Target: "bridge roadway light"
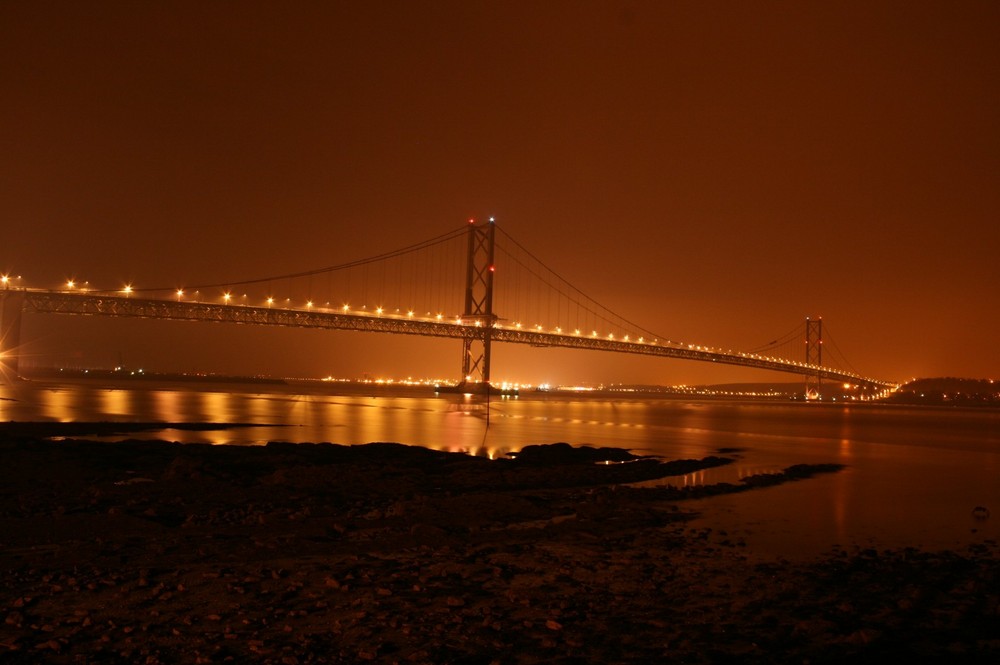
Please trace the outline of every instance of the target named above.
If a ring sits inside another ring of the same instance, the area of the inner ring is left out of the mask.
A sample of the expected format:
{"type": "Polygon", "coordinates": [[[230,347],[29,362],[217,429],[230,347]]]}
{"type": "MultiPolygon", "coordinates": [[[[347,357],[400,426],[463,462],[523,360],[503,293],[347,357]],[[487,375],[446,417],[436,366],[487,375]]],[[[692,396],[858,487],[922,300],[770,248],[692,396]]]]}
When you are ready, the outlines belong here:
{"type": "Polygon", "coordinates": [[[76,284],[74,280],[73,279],[69,279],[66,284],[69,289],[73,289],[74,288],[76,284]]]}
{"type": "Polygon", "coordinates": [[[131,293],[132,293],[133,289],[132,285],[128,284],[126,284],[123,288],[123,293],[124,293],[126,297],[130,297],[131,293]]]}
{"type": "Polygon", "coordinates": [[[274,298],[269,296],[266,300],[266,302],[269,309],[272,306],[274,302],[274,298]]]}
{"type": "Polygon", "coordinates": [[[184,294],[184,290],[179,288],[176,292],[177,299],[179,302],[184,294]]]}
{"type": "Polygon", "coordinates": [[[228,305],[231,301],[232,295],[230,292],[224,292],[223,297],[224,303],[228,305]]]}

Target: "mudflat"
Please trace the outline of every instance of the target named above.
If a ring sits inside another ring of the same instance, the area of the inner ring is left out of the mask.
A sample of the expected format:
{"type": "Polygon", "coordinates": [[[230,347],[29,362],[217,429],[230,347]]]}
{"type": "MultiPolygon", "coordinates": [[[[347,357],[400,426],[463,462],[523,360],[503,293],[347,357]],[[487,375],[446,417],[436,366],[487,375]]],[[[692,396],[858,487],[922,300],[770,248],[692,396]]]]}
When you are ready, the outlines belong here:
{"type": "Polygon", "coordinates": [[[575,448],[562,444],[528,447],[514,459],[494,460],[399,445],[270,444],[261,447],[213,446],[144,441],[102,442],[47,437],[106,434],[100,427],[46,431],[45,425],[0,424],[0,663],[414,663],[881,662],[892,656],[914,661],[995,662],[1000,655],[1000,547],[991,541],[962,552],[835,550],[811,562],[762,559],[728,532],[689,526],[699,495],[754,491],[839,470],[835,465],[798,466],[733,485],[686,488],[631,486],[639,481],[675,476],[730,462],[725,453],[698,460],[643,459],[617,449],[575,448]]]}

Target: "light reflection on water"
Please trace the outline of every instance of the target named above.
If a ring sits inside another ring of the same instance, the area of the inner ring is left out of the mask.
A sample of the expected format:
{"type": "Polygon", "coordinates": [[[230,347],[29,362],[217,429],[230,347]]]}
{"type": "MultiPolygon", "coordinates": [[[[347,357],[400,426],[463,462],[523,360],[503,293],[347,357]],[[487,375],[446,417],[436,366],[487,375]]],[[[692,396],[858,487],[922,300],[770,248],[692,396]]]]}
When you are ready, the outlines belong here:
{"type": "Polygon", "coordinates": [[[103,410],[110,415],[117,416],[129,416],[132,412],[131,399],[133,392],[128,390],[106,390],[101,393],[103,410]]]}
{"type": "Polygon", "coordinates": [[[84,384],[28,384],[0,387],[0,420],[215,422],[259,425],[214,431],[160,430],[120,438],[161,438],[186,442],[259,445],[271,440],[356,443],[393,441],[496,458],[529,444],[565,441],[576,445],[615,446],[671,459],[698,458],[720,453],[735,458],[733,464],[664,480],[676,486],[737,482],[748,475],[776,472],[797,463],[841,463],[846,470],[766,489],[693,501],[686,505],[706,511],[706,525],[744,536],[758,548],[787,556],[827,549],[832,543],[959,547],[988,538],[1000,540],[1000,413],[991,411],[714,402],[628,398],[623,400],[532,394],[516,399],[494,399],[488,406],[480,399],[413,390],[404,392],[358,390],[336,393],[279,386],[199,386],[149,383],[138,388],[110,389],[84,384]],[[993,519],[974,520],[971,512],[976,505],[988,507],[993,519]]]}
{"type": "MultiPolygon", "coordinates": [[[[74,402],[78,392],[62,389],[52,389],[38,394],[42,420],[53,420],[61,422],[72,422],[75,418],[77,413],[74,402]]],[[[9,420],[22,419],[13,414],[8,417],[4,417],[3,420],[9,420]]]]}
{"type": "Polygon", "coordinates": [[[153,407],[152,413],[155,415],[155,420],[167,422],[178,422],[183,419],[180,402],[180,394],[175,391],[161,390],[151,391],[150,395],[153,407]]]}

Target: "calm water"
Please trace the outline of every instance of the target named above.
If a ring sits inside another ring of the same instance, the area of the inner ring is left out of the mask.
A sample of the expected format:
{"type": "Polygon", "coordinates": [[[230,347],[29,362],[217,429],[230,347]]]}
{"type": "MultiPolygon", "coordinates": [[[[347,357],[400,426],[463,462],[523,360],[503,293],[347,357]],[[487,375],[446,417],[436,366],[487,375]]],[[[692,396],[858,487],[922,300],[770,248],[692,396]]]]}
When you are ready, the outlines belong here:
{"type": "Polygon", "coordinates": [[[704,512],[697,525],[726,531],[747,541],[753,551],[790,557],[807,556],[839,546],[958,548],[988,539],[1000,540],[1000,411],[980,410],[823,405],[792,403],[745,403],[670,399],[571,397],[543,393],[491,400],[488,411],[482,400],[458,395],[436,396],[427,389],[402,390],[334,388],[328,384],[274,385],[206,385],[141,383],[138,388],[114,389],[87,383],[36,382],[0,387],[0,420],[223,422],[265,425],[210,432],[160,431],[138,436],[193,442],[254,445],[272,440],[353,443],[392,441],[495,457],[533,443],[564,442],[623,447],[672,459],[701,457],[734,447],[739,461],[731,466],[664,481],[675,485],[734,481],[743,476],[780,470],[794,463],[836,462],[848,466],[842,472],[768,489],[689,502],[688,506],[704,512]],[[992,517],[982,520],[972,514],[975,506],[987,507],[992,517]]]}

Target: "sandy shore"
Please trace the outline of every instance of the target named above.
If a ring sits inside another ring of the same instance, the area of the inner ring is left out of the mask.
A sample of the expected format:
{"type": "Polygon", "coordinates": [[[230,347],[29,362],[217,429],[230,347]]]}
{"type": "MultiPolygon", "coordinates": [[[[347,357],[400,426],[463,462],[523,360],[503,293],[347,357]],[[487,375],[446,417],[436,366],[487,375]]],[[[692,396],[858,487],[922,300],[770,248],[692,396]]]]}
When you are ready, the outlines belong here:
{"type": "MultiPolygon", "coordinates": [[[[512,460],[496,461],[391,444],[356,446],[270,444],[256,449],[147,442],[47,441],[32,427],[0,426],[0,609],[0,663],[356,663],[383,663],[874,662],[901,655],[910,662],[996,662],[1000,655],[1000,548],[993,542],[965,552],[835,551],[812,562],[761,561],[739,540],[720,530],[690,528],[692,491],[629,487],[630,483],[728,463],[724,453],[700,461],[631,460],[625,451],[539,446],[512,460]]],[[[737,485],[702,488],[697,494],[765,490],[767,486],[837,471],[835,466],[799,467],[737,485]]]]}

